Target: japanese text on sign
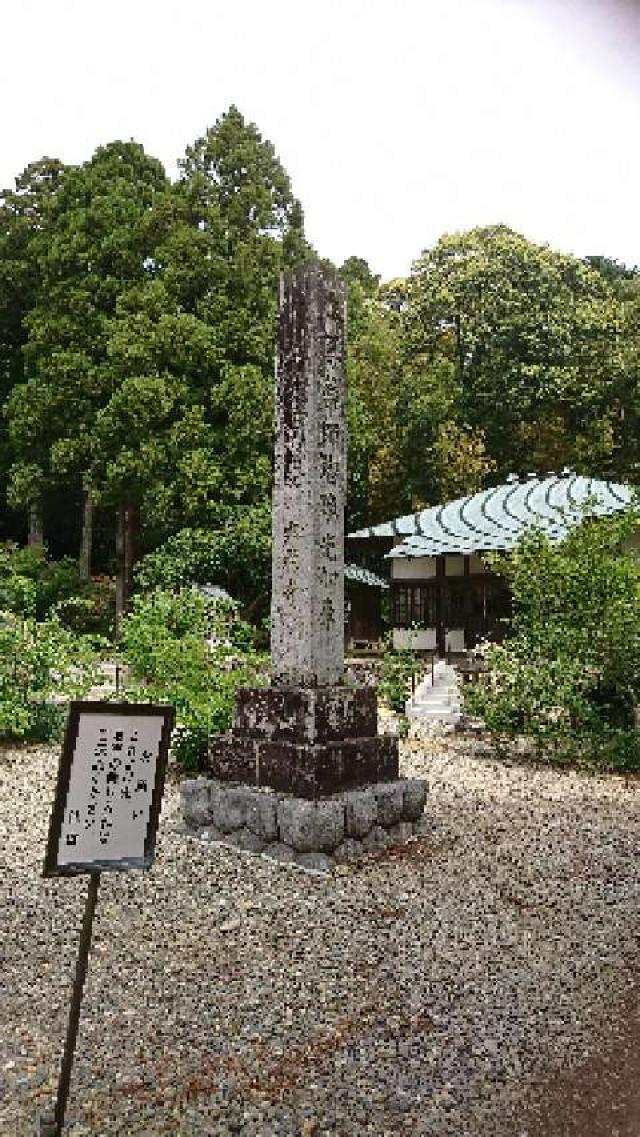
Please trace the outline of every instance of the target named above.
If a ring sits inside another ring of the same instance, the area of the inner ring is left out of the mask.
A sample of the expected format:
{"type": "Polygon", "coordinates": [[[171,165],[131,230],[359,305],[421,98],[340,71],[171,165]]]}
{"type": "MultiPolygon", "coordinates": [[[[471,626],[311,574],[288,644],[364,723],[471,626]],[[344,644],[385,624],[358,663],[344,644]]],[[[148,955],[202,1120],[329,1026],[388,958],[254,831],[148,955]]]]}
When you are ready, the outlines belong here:
{"type": "Polygon", "coordinates": [[[80,717],[57,852],[58,866],[97,861],[115,861],[143,857],[163,725],[162,717],[130,715],[122,718],[106,713],[90,713],[80,717]]]}

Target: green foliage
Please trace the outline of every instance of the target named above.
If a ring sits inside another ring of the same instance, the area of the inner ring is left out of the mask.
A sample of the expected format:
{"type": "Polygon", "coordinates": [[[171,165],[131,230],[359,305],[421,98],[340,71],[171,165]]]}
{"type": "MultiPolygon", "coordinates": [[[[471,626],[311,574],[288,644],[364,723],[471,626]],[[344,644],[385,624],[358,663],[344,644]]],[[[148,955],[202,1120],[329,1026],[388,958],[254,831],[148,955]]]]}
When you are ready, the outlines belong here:
{"type": "Polygon", "coordinates": [[[582,466],[599,473],[613,464],[620,427],[618,392],[622,371],[620,344],[623,310],[608,281],[585,263],[529,241],[501,224],[445,236],[415,263],[409,294],[406,347],[408,360],[447,358],[455,367],[462,420],[483,431],[490,456],[497,462],[498,475],[532,470],[543,472],[565,465],[582,466]]]}
{"type": "Polygon", "coordinates": [[[140,562],[136,577],[138,585],[145,591],[156,587],[175,589],[194,583],[213,583],[225,589],[244,606],[245,611],[256,621],[267,613],[270,593],[271,547],[271,515],[269,505],[265,502],[255,506],[228,510],[222,523],[210,530],[198,529],[183,529],[140,562]]]}
{"type": "Polygon", "coordinates": [[[397,649],[392,648],[390,639],[387,639],[382,659],[381,674],[378,690],[381,697],[394,712],[404,714],[408,696],[408,685],[413,677],[417,676],[420,670],[420,662],[412,647],[397,649]]]}
{"type": "Polygon", "coordinates": [[[50,561],[45,547],[23,547],[7,542],[0,546],[0,610],[7,610],[23,616],[41,620],[54,615],[67,630],[89,635],[104,637],[112,637],[115,610],[114,582],[108,577],[95,578],[85,583],[80,580],[77,560],[68,557],[50,561]]]}
{"type": "Polygon", "coordinates": [[[124,697],[130,700],[167,702],[175,706],[177,723],[172,742],[172,750],[177,761],[187,769],[197,769],[205,757],[208,735],[223,732],[231,726],[235,690],[239,685],[265,682],[265,661],[246,644],[250,637],[246,625],[239,625],[237,645],[227,640],[228,614],[220,605],[187,588],[177,592],[157,589],[134,598],[131,611],[123,623],[120,648],[131,673],[124,697]],[[211,646],[210,639],[218,641],[211,646]]]}
{"type": "Polygon", "coordinates": [[[58,601],[67,600],[81,592],[81,587],[77,562],[69,557],[54,561],[48,560],[45,548],[19,547],[10,542],[0,545],[0,606],[16,612],[42,619],[58,601]]]}
{"type": "Polygon", "coordinates": [[[585,762],[605,768],[640,769],[640,734],[635,728],[635,707],[640,701],[640,566],[637,555],[629,546],[640,523],[637,513],[605,519],[590,515],[559,544],[551,544],[543,533],[534,531],[525,537],[512,557],[492,558],[492,567],[508,580],[513,594],[512,634],[500,645],[490,645],[486,653],[490,669],[488,682],[465,691],[467,709],[483,718],[497,740],[526,736],[535,740],[540,754],[553,760],[585,762]]]}
{"type": "MultiPolygon", "coordinates": [[[[0,406],[4,406],[14,387],[23,381],[25,374],[24,348],[27,338],[27,317],[41,296],[42,274],[35,247],[46,214],[48,199],[55,193],[64,177],[64,167],[57,159],[44,158],[31,164],[15,179],[15,188],[0,193],[0,406]]],[[[0,485],[7,486],[9,479],[9,471],[16,457],[6,430],[0,432],[0,485]]],[[[16,487],[18,498],[27,489],[26,482],[30,480],[33,487],[34,473],[25,470],[16,487]]],[[[33,462],[36,439],[32,439],[32,447],[29,458],[33,462]]],[[[4,503],[0,500],[0,518],[4,503]]]]}
{"type": "MultiPolygon", "coordinates": [[[[54,158],[32,163],[0,199],[0,476],[10,510],[0,501],[0,531],[24,537],[23,523],[10,512],[33,507],[56,554],[77,552],[84,494],[95,504],[93,566],[106,573],[124,569],[110,557],[116,511],[129,506],[128,551],[147,551],[137,579],[143,589],[212,581],[229,590],[255,624],[264,621],[269,606],[274,346],[279,276],[313,254],[305,238],[303,211],[273,145],[233,106],[185,150],[177,182],[170,184],[160,163],[135,142],[109,142],[79,166],[66,168],[54,158]]],[[[362,257],[349,257],[339,270],[348,292],[348,527],[359,527],[475,490],[510,473],[573,467],[587,473],[640,481],[640,273],[599,255],[579,262],[498,225],[445,236],[418,259],[409,279],[382,283],[362,257]]],[[[56,561],[0,558],[0,605],[31,618],[55,611],[63,625],[78,632],[109,633],[112,619],[111,585],[82,585],[71,559],[56,561]]]]}
{"type": "Polygon", "coordinates": [[[366,279],[366,262],[359,263],[354,257],[342,267],[348,283],[348,346],[347,365],[348,397],[347,411],[348,427],[348,499],[349,527],[381,520],[398,512],[403,490],[402,445],[398,424],[400,324],[398,314],[369,293],[376,287],[376,278],[370,277],[367,293],[360,279],[366,279]],[[353,263],[358,272],[352,277],[347,270],[353,263]]]}
{"type": "Polygon", "coordinates": [[[495,467],[495,462],[487,455],[483,432],[451,422],[441,424],[432,450],[435,460],[436,476],[442,500],[449,500],[475,493],[480,490],[495,467]]]}
{"type": "Polygon", "coordinates": [[[96,414],[113,389],[114,377],[107,350],[109,327],[120,293],[145,278],[145,264],[154,244],[147,227],[147,217],[155,195],[167,184],[160,162],[145,155],[142,147],[133,142],[115,142],[99,148],[88,162],[67,171],[47,198],[28,249],[37,271],[38,287],[22,322],[26,331],[24,378],[14,386],[6,405],[9,435],[14,459],[10,489],[12,503],[26,506],[40,497],[42,479],[57,481],[60,491],[86,477],[92,450],[91,436],[96,414]]]}
{"type": "Polygon", "coordinates": [[[114,633],[115,598],[115,584],[111,578],[94,578],[80,589],[78,594],[56,601],[51,607],[51,613],[57,616],[63,626],[69,630],[83,635],[96,636],[112,640],[114,633]]]}
{"type": "Polygon", "coordinates": [[[97,681],[98,669],[94,645],[86,638],[75,635],[64,629],[55,617],[39,622],[32,619],[25,619],[8,612],[0,612],[0,739],[43,741],[59,738],[64,718],[66,700],[82,698],[97,681]]]}

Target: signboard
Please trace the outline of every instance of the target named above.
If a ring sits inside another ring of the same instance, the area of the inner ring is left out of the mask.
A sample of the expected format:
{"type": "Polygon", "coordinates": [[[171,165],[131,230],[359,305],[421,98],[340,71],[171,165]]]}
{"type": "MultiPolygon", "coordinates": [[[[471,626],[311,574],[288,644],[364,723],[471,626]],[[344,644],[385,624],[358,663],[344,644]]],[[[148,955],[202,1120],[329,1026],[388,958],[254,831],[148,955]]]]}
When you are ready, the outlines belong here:
{"type": "Polygon", "coordinates": [[[121,704],[73,702],[70,706],[50,827],[43,876],[55,876],[149,867],[153,860],[174,710],[170,706],[147,704],[121,704]]]}
{"type": "Polygon", "coordinates": [[[46,877],[90,873],[65,1045],[54,1111],[41,1113],[38,1125],[39,1137],[62,1137],[91,938],[101,871],[148,868],[153,860],[174,712],[173,706],[146,704],[112,704],[100,702],[71,702],[62,751],[43,873],[46,877]]]}

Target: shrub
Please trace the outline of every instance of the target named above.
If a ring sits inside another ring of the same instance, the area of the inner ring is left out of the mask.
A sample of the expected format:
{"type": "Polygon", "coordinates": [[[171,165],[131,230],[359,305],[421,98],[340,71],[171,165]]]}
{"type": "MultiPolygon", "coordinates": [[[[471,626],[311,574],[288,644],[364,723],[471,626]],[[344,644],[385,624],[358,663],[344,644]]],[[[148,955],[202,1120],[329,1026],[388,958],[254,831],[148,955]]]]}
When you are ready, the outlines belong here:
{"type": "Polygon", "coordinates": [[[394,649],[391,644],[391,639],[387,638],[381,666],[381,676],[378,690],[381,697],[394,712],[404,713],[407,700],[407,687],[413,676],[417,675],[420,668],[419,660],[414,650],[410,647],[403,649],[394,649]]]}
{"type": "Polygon", "coordinates": [[[266,660],[245,645],[249,638],[246,624],[240,624],[238,631],[245,644],[240,648],[220,634],[220,623],[225,617],[218,604],[189,589],[173,592],[159,589],[134,597],[131,610],[123,622],[120,649],[130,669],[130,677],[123,696],[130,701],[155,701],[171,703],[176,709],[176,727],[172,741],[172,752],[179,764],[188,769],[197,769],[204,759],[209,735],[226,731],[231,725],[235,691],[239,685],[266,682],[266,660]],[[210,647],[209,640],[218,640],[214,647],[210,647]]]}
{"type": "Polygon", "coordinates": [[[23,617],[34,617],[36,609],[37,588],[34,581],[25,576],[12,572],[0,577],[0,611],[9,611],[23,617]]]}
{"type": "Polygon", "coordinates": [[[87,583],[81,582],[77,562],[69,557],[56,561],[48,561],[45,548],[20,547],[10,542],[0,545],[0,610],[11,611],[21,616],[42,620],[51,615],[56,615],[63,626],[78,633],[112,637],[114,628],[115,600],[115,582],[110,577],[96,577],[87,583]]]}
{"type": "Polygon", "coordinates": [[[10,541],[0,545],[0,607],[25,615],[32,615],[39,619],[44,619],[55,605],[78,595],[90,595],[90,587],[82,584],[80,580],[78,562],[69,556],[56,561],[47,560],[46,547],[20,547],[10,541]]]}
{"type": "Polygon", "coordinates": [[[158,549],[143,558],[136,571],[137,585],[144,590],[159,588],[177,590],[194,582],[202,584],[210,582],[225,588],[256,621],[268,613],[270,592],[271,550],[271,512],[267,504],[233,509],[218,529],[184,529],[169,539],[158,549]]]}
{"type": "Polygon", "coordinates": [[[558,762],[576,761],[604,768],[640,769],[640,733],[635,730],[635,706],[640,700],[640,567],[637,557],[629,548],[629,539],[640,523],[637,513],[603,519],[590,515],[561,542],[553,545],[543,533],[533,531],[523,538],[512,557],[492,558],[492,567],[508,579],[513,595],[512,634],[500,645],[489,645],[485,651],[490,670],[486,683],[465,690],[465,705],[470,712],[481,716],[498,742],[524,736],[534,739],[540,755],[558,762]]]}
{"type": "Polygon", "coordinates": [[[114,634],[115,614],[115,580],[109,577],[96,577],[83,587],[79,593],[57,601],[51,606],[50,613],[56,615],[64,627],[80,634],[92,635],[112,639],[114,634]]]}
{"type": "Polygon", "coordinates": [[[5,611],[0,614],[0,739],[19,739],[41,741],[59,738],[66,712],[65,701],[83,697],[97,681],[98,663],[93,644],[85,638],[71,634],[54,617],[40,623],[5,611]]]}

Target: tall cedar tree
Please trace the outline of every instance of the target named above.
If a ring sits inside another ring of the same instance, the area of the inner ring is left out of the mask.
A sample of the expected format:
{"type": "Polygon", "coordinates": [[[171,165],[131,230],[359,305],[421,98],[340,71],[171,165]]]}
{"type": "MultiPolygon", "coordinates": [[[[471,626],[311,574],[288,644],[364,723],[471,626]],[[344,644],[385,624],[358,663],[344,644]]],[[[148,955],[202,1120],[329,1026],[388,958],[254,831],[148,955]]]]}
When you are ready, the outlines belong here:
{"type": "MultiPolygon", "coordinates": [[[[41,295],[26,317],[25,382],[14,388],[7,405],[10,432],[18,457],[12,471],[13,494],[18,497],[26,469],[36,461],[42,479],[55,480],[61,492],[68,495],[82,488],[85,494],[82,571],[88,577],[91,553],[89,539],[93,495],[98,491],[89,474],[95,440],[97,415],[118,384],[108,353],[110,323],[123,290],[145,279],[152,250],[146,219],[156,194],[167,185],[163,167],[134,142],[115,142],[98,149],[89,162],[68,172],[56,193],[48,200],[43,227],[33,240],[42,282],[41,295]]],[[[125,500],[118,503],[121,529],[129,503],[125,500]]]]}
{"type": "MultiPolygon", "coordinates": [[[[36,248],[45,223],[46,202],[59,187],[66,169],[58,159],[45,157],[27,166],[15,181],[15,188],[0,193],[0,405],[4,405],[13,388],[25,380],[24,346],[27,338],[26,317],[42,297],[43,283],[36,248]]],[[[40,463],[33,461],[37,443],[34,439],[22,470],[22,486],[9,502],[29,509],[29,540],[33,545],[42,542],[42,531],[40,501],[42,489],[41,465],[46,462],[46,454],[40,453],[40,463]]],[[[13,450],[7,430],[3,430],[0,436],[0,483],[6,487],[9,481],[10,470],[19,455],[13,450]]],[[[5,531],[8,520],[5,513],[7,502],[0,502],[0,532],[5,531]]]]}
{"type": "Polygon", "coordinates": [[[186,525],[224,526],[237,523],[237,508],[249,508],[269,497],[271,480],[273,355],[279,274],[307,255],[301,207],[292,194],[289,180],[270,143],[233,106],[206,134],[187,149],[178,183],[157,196],[146,227],[154,236],[154,250],[147,275],[140,284],[121,292],[109,328],[108,355],[115,391],[97,416],[95,444],[90,468],[102,500],[127,500],[144,521],[146,542],[153,545],[186,525]]]}

